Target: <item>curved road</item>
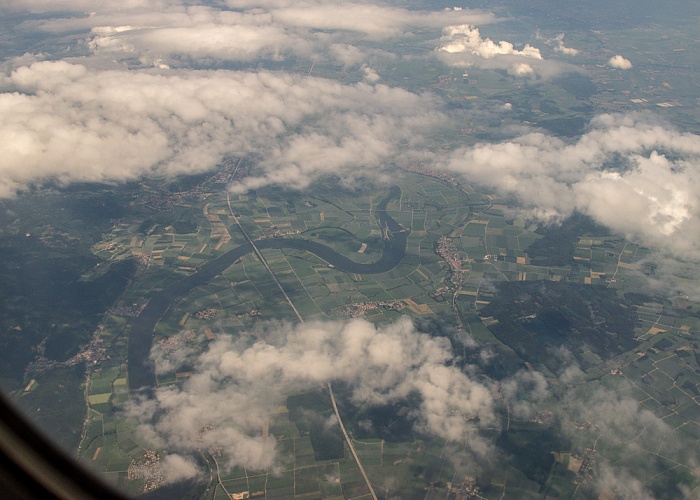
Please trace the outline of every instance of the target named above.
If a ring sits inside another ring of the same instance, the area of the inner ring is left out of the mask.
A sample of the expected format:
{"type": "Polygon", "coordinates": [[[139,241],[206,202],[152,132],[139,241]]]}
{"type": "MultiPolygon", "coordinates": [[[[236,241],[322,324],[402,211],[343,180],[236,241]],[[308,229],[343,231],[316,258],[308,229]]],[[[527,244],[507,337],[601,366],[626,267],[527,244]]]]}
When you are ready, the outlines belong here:
{"type": "MultiPolygon", "coordinates": [[[[132,393],[141,392],[150,397],[156,387],[155,367],[149,356],[155,327],[173,303],[193,289],[206,283],[232,265],[243,256],[254,251],[253,247],[249,242],[231,250],[204,265],[191,275],[171,285],[152,297],[139,315],[132,320],[128,334],[127,364],[129,389],[132,393]]],[[[377,207],[380,225],[387,233],[381,258],[374,263],[362,264],[353,261],[326,246],[314,241],[299,239],[267,239],[254,242],[259,250],[290,248],[311,252],[335,267],[339,271],[358,274],[375,274],[389,271],[398,265],[405,255],[408,232],[386,213],[386,205],[392,200],[400,196],[400,188],[395,185],[377,207]]]]}

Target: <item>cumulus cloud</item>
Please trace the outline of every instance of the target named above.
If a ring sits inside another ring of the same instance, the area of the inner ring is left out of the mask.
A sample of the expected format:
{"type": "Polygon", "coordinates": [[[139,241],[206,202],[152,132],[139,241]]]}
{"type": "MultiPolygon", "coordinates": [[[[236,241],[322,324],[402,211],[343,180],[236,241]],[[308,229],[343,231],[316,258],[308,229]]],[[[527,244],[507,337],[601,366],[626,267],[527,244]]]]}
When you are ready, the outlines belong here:
{"type": "Polygon", "coordinates": [[[535,76],[547,78],[557,75],[569,67],[554,61],[548,61],[543,58],[539,49],[526,43],[520,50],[513,43],[506,41],[495,42],[489,38],[483,38],[478,28],[472,25],[465,24],[446,27],[440,40],[440,44],[435,53],[439,59],[446,64],[458,67],[468,67],[472,66],[507,70],[511,75],[518,77],[528,77],[535,76]]]}
{"type": "MultiPolygon", "coordinates": [[[[417,393],[421,397],[413,419],[417,430],[465,446],[472,442],[477,449],[488,450],[488,444],[475,436],[474,428],[477,423],[496,425],[493,391],[448,363],[452,360],[450,342],[444,338],[435,338],[417,332],[407,317],[379,329],[365,320],[298,324],[271,324],[260,326],[262,336],[249,335],[235,341],[230,337],[223,337],[208,346],[205,352],[191,355],[181,362],[196,371],[181,387],[171,386],[158,388],[154,399],[132,402],[128,412],[143,421],[142,434],[155,445],[178,455],[204,448],[222,448],[228,458],[229,466],[238,465],[258,469],[274,466],[278,459],[274,438],[261,436],[261,426],[290,394],[313,389],[331,382],[343,382],[351,388],[353,403],[359,405],[387,404],[417,393]]],[[[182,460],[174,459],[173,468],[191,470],[182,460]]],[[[168,368],[174,370],[178,367],[171,363],[168,368]]]]}
{"type": "Polygon", "coordinates": [[[616,442],[634,446],[648,447],[656,449],[662,444],[670,454],[678,450],[678,443],[673,434],[673,429],[666,423],[649,410],[643,407],[635,400],[619,392],[600,388],[595,390],[592,394],[578,395],[574,398],[572,404],[575,408],[575,413],[581,420],[594,422],[598,430],[605,434],[607,438],[616,442]]]}
{"type": "Polygon", "coordinates": [[[340,30],[358,32],[377,39],[384,39],[409,31],[413,28],[442,28],[448,25],[465,23],[482,24],[493,22],[497,19],[491,12],[477,9],[445,9],[437,11],[412,10],[381,4],[362,2],[322,0],[283,1],[271,0],[228,0],[226,4],[233,8],[262,9],[268,10],[281,22],[291,25],[309,28],[331,30],[340,30]]]}
{"type": "Polygon", "coordinates": [[[537,408],[537,405],[546,399],[549,395],[549,389],[547,381],[541,373],[534,371],[519,371],[513,377],[502,382],[500,388],[501,395],[509,406],[509,411],[512,416],[518,419],[528,419],[532,417],[537,408]]]}
{"type": "Polygon", "coordinates": [[[148,67],[164,60],[169,65],[180,66],[212,64],[223,61],[235,61],[248,62],[259,59],[279,60],[292,56],[308,57],[326,50],[332,41],[326,34],[298,30],[275,21],[270,12],[253,11],[233,12],[202,6],[185,8],[171,8],[165,11],[139,11],[122,14],[109,13],[78,19],[62,19],[47,25],[44,29],[75,29],[77,25],[91,29],[89,47],[95,55],[113,57],[118,59],[135,58],[148,67]]]}
{"type": "Polygon", "coordinates": [[[201,23],[194,26],[163,27],[158,29],[125,27],[100,27],[93,29],[93,37],[89,44],[93,52],[103,55],[114,54],[122,57],[137,56],[143,65],[157,65],[164,61],[170,65],[183,63],[178,62],[178,58],[184,59],[185,64],[202,63],[202,58],[223,61],[250,61],[261,58],[276,60],[291,55],[310,56],[314,51],[311,41],[274,25],[226,25],[201,23]]]}
{"type": "MultiPolygon", "coordinates": [[[[633,399],[625,395],[634,389],[627,383],[620,380],[616,391],[599,387],[593,389],[584,385],[564,396],[557,410],[559,417],[562,421],[561,430],[568,434],[575,446],[582,448],[592,447],[594,441],[599,449],[608,451],[595,456],[595,473],[590,484],[584,488],[584,495],[598,496],[603,495],[626,499],[650,499],[655,497],[649,489],[650,483],[662,471],[653,457],[661,456],[689,470],[696,469],[700,457],[693,442],[683,442],[668,423],[633,399]],[[582,422],[590,426],[590,432],[579,429],[582,422]],[[611,456],[619,457],[613,462],[609,460],[611,456]]],[[[682,492],[685,485],[677,485],[682,492]]]]}
{"type": "Polygon", "coordinates": [[[161,462],[162,471],[164,476],[164,484],[174,483],[182,480],[191,479],[197,476],[199,471],[195,463],[191,460],[176,454],[174,454],[165,456],[161,462]]]}
{"type": "MultiPolygon", "coordinates": [[[[145,1],[114,7],[108,2],[92,4],[71,0],[56,3],[54,11],[82,11],[90,15],[65,15],[31,24],[32,29],[38,24],[44,30],[55,32],[74,32],[78,30],[91,30],[90,48],[95,55],[125,60],[136,59],[143,64],[184,66],[194,63],[199,65],[221,61],[252,61],[258,59],[285,59],[291,56],[307,58],[333,56],[332,46],[371,40],[380,40],[409,35],[417,30],[440,29],[454,23],[485,23],[495,20],[492,14],[476,10],[413,11],[396,7],[358,2],[336,2],[323,0],[296,2],[263,1],[259,2],[230,2],[229,10],[222,3],[216,6],[150,3],[145,1]]],[[[355,51],[367,52],[366,57],[378,51],[354,46],[355,51]]],[[[40,8],[44,3],[37,1],[26,8],[40,8]]]]}
{"type": "Polygon", "coordinates": [[[3,2],[0,10],[7,10],[38,13],[81,12],[90,13],[98,11],[123,11],[139,9],[147,9],[151,10],[167,8],[170,5],[184,3],[176,0],[126,0],[122,2],[113,2],[109,0],[8,0],[3,2]]]}
{"type": "Polygon", "coordinates": [[[473,23],[483,23],[493,21],[494,15],[481,11],[459,10],[444,10],[435,12],[425,11],[414,11],[383,5],[347,2],[294,2],[293,4],[273,10],[274,17],[282,23],[309,28],[332,30],[341,30],[359,32],[376,39],[383,39],[401,34],[410,28],[417,27],[441,28],[447,25],[466,22],[473,23]]]}
{"type": "Polygon", "coordinates": [[[547,38],[543,37],[539,31],[536,34],[536,38],[539,40],[543,40],[545,44],[553,48],[554,51],[567,55],[573,56],[578,55],[580,51],[574,48],[566,47],[564,43],[565,33],[560,33],[555,36],[551,38],[547,38]]]}
{"type": "Polygon", "coordinates": [[[555,51],[562,53],[566,55],[570,55],[574,56],[579,54],[579,50],[574,48],[566,47],[563,42],[564,37],[564,33],[562,33],[553,38],[553,46],[555,51]]]}
{"type": "Polygon", "coordinates": [[[608,461],[598,465],[595,486],[602,496],[607,496],[622,500],[653,500],[654,497],[644,484],[644,479],[637,474],[633,475],[630,471],[624,468],[612,465],[608,461]]]}
{"type": "Polygon", "coordinates": [[[620,55],[616,55],[608,60],[608,65],[614,68],[623,69],[628,69],[632,68],[632,63],[628,60],[620,55]]]}
{"type": "Polygon", "coordinates": [[[515,76],[532,76],[535,72],[532,66],[527,64],[522,63],[518,63],[509,68],[508,72],[515,76]]]}
{"type": "Polygon", "coordinates": [[[380,80],[381,78],[377,72],[370,67],[365,65],[361,69],[363,73],[364,76],[363,76],[366,81],[372,83],[380,80]]]}
{"type": "Polygon", "coordinates": [[[529,133],[509,141],[493,144],[479,144],[474,147],[457,150],[443,167],[462,174],[472,181],[496,187],[503,192],[518,196],[531,216],[542,220],[564,218],[576,211],[592,216],[596,221],[646,244],[657,246],[685,258],[700,259],[700,200],[697,194],[700,188],[700,136],[680,132],[667,125],[659,124],[649,115],[602,115],[592,120],[589,131],[571,143],[542,133],[529,133]]]}
{"type": "Polygon", "coordinates": [[[501,55],[513,55],[536,59],[542,59],[539,49],[533,47],[528,44],[524,46],[522,50],[517,50],[512,43],[506,41],[494,42],[490,38],[483,39],[480,34],[479,29],[470,25],[459,25],[445,28],[441,40],[442,44],[438,50],[452,54],[465,52],[488,59],[501,55]]]}
{"type": "Polygon", "coordinates": [[[410,156],[411,146],[417,146],[424,131],[446,121],[433,98],[379,85],[343,85],[330,80],[278,73],[218,71],[153,73],[128,71],[96,71],[81,65],[60,62],[39,62],[19,68],[1,81],[6,91],[0,94],[0,143],[4,152],[0,162],[0,195],[8,196],[32,183],[50,179],[65,183],[76,181],[122,181],[146,175],[173,175],[211,170],[225,155],[255,153],[260,159],[261,175],[249,178],[241,189],[272,183],[302,188],[319,176],[330,173],[353,177],[361,165],[368,176],[400,150],[410,156]]]}
{"type": "Polygon", "coordinates": [[[648,288],[649,293],[669,297],[688,296],[691,300],[700,301],[700,271],[696,262],[691,259],[681,259],[660,255],[653,253],[646,259],[639,261],[636,266],[640,271],[644,270],[645,284],[648,288]]]}

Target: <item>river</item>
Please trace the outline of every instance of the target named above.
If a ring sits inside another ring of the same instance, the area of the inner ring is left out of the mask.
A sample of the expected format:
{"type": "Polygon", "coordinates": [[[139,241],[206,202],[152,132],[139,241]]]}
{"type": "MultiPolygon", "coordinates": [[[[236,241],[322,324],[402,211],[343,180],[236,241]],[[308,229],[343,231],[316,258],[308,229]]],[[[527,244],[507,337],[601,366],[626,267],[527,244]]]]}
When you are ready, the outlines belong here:
{"type": "MultiPolygon", "coordinates": [[[[204,284],[220,274],[246,254],[253,252],[253,247],[249,242],[227,252],[200,267],[196,272],[171,285],[154,295],[138,316],[132,320],[129,328],[127,353],[128,365],[128,382],[131,393],[142,392],[151,396],[156,386],[155,367],[150,355],[155,327],[174,302],[195,288],[204,284]]],[[[377,210],[380,226],[390,237],[385,238],[382,256],[376,262],[365,264],[355,262],[324,245],[314,241],[296,238],[275,238],[256,241],[255,245],[259,250],[288,248],[307,251],[316,255],[334,267],[337,271],[358,274],[376,274],[389,271],[398,265],[405,256],[408,232],[387,213],[386,208],[390,201],[399,197],[401,192],[399,186],[394,186],[379,204],[377,210]]]]}

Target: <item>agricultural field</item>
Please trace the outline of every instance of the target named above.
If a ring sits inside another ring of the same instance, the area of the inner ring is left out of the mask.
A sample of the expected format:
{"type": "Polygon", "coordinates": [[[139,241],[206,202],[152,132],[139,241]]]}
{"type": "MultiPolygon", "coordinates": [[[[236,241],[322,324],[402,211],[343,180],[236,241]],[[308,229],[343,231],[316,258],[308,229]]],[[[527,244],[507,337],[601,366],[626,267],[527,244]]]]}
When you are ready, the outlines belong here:
{"type": "Polygon", "coordinates": [[[0,8],[5,144],[0,176],[0,387],[59,446],[126,495],[149,498],[268,499],[588,499],[700,498],[700,198],[700,99],[697,92],[700,10],[694,2],[495,0],[460,5],[439,1],[331,2],[189,2],[165,7],[158,2],[97,2],[85,13],[79,2],[12,2],[0,8]]]}
{"type": "MultiPolygon", "coordinates": [[[[580,397],[603,388],[628,391],[642,408],[661,418],[688,439],[700,439],[697,423],[700,381],[695,353],[699,308],[682,296],[670,302],[638,291],[647,250],[580,218],[562,227],[542,228],[516,215],[504,198],[429,172],[405,171],[395,181],[401,192],[386,208],[407,234],[405,255],[395,267],[373,275],[342,272],[314,253],[295,248],[261,249],[264,262],[251,251],[212,279],[175,299],[157,324],[152,343],[159,353],[204,352],[212,342],[253,330],[262,322],[363,318],[382,326],[407,314],[434,335],[439,330],[467,360],[472,359],[474,341],[499,361],[485,365],[480,376],[495,380],[519,376],[523,369],[540,372],[559,395],[572,390],[580,397]],[[561,384],[561,362],[550,349],[570,352],[583,374],[572,387],[561,384]],[[609,342],[596,337],[602,324],[614,334],[609,342]],[[514,309],[514,297],[525,294],[531,297],[514,309]]],[[[92,272],[101,273],[132,258],[140,264],[127,289],[101,321],[99,335],[109,357],[94,364],[84,392],[89,411],[79,450],[80,458],[121,489],[135,494],[160,485],[160,463],[167,450],[155,450],[126,411],[131,397],[126,370],[126,349],[131,321],[150,299],[197,271],[209,261],[246,242],[241,226],[253,242],[281,238],[315,241],[362,265],[377,261],[382,254],[384,234],[376,211],[389,186],[349,191],[327,182],[306,193],[263,189],[244,195],[228,195],[204,178],[196,195],[174,206],[168,217],[140,209],[113,226],[91,249],[106,262],[92,272]]],[[[227,450],[204,449],[200,464],[217,472],[207,489],[218,498],[359,498],[369,494],[367,484],[337,424],[327,393],[322,390],[290,395],[261,428],[262,436],[275,441],[283,466],[262,470],[227,468],[227,450]]],[[[550,399],[539,401],[538,418],[503,414],[503,431],[477,430],[484,439],[495,439],[504,468],[475,480],[485,498],[544,494],[561,499],[584,490],[590,471],[583,465],[591,447],[621,463],[633,463],[615,436],[580,423],[572,436],[562,421],[546,416],[557,406],[550,399]]],[[[377,494],[416,498],[452,498],[462,488],[471,488],[472,477],[450,460],[451,444],[412,430],[412,402],[371,412],[354,405],[342,386],[336,398],[357,457],[377,494]],[[371,420],[373,432],[362,426],[371,420]]],[[[195,372],[185,366],[180,371],[156,371],[158,387],[182,387],[195,372]]],[[[687,465],[679,462],[675,469],[658,473],[658,487],[693,473],[687,465]]],[[[662,450],[645,449],[641,453],[662,457],[662,450]]]]}

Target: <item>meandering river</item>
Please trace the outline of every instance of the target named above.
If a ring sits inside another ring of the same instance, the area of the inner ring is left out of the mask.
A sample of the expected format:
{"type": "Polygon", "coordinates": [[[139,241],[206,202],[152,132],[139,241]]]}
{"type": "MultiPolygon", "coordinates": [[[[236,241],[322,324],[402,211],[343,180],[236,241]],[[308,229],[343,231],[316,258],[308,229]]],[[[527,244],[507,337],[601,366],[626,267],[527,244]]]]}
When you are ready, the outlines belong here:
{"type": "MultiPolygon", "coordinates": [[[[129,387],[132,392],[141,391],[151,395],[156,386],[155,366],[150,358],[154,328],[174,302],[195,288],[204,284],[220,274],[246,254],[253,252],[253,247],[249,242],[231,250],[204,265],[195,272],[154,295],[139,315],[132,320],[128,334],[128,377],[129,387]]],[[[376,262],[365,264],[355,262],[324,245],[314,241],[295,238],[278,238],[261,240],[254,243],[259,250],[287,248],[302,250],[315,254],[339,271],[358,274],[374,274],[386,272],[397,266],[405,256],[408,231],[400,226],[386,211],[387,204],[400,196],[400,187],[394,186],[379,204],[377,210],[380,226],[388,236],[385,240],[382,256],[376,262]]]]}

